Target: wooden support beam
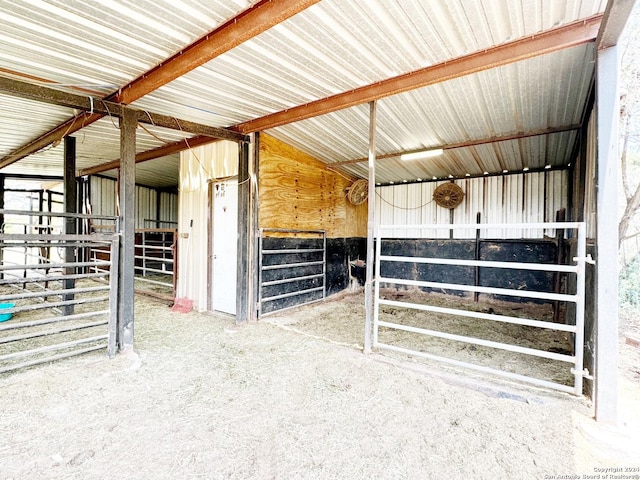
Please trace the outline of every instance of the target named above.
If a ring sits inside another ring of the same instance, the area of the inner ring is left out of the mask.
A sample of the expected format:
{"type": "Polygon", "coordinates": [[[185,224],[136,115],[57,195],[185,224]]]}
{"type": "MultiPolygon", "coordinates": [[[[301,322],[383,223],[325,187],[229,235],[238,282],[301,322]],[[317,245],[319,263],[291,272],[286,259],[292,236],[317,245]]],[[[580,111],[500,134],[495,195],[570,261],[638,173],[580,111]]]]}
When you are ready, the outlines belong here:
{"type": "MultiPolygon", "coordinates": [[[[452,149],[468,147],[513,140],[564,132],[581,129],[580,125],[569,125],[569,126],[545,129],[532,132],[515,134],[461,142],[445,145],[432,146],[419,149],[390,153],[376,156],[376,161],[391,158],[396,158],[404,154],[408,154],[420,152],[425,150],[436,149],[448,150],[452,149]]],[[[330,164],[331,167],[368,162],[368,157],[363,157],[342,161],[334,162],[330,164]]]]}
{"type": "MultiPolygon", "coordinates": [[[[251,7],[181,50],[176,54],[140,76],[105,99],[117,103],[129,104],[147,94],[239,45],[244,42],[258,35],[318,2],[320,0],[262,0],[251,7]]],[[[0,168],[7,166],[55,142],[59,142],[63,136],[71,134],[100,119],[102,115],[93,114],[70,119],[14,151],[0,160],[0,168]]]]}
{"type": "Polygon", "coordinates": [[[135,242],[135,151],[137,120],[134,112],[126,109],[120,121],[121,163],[119,174],[120,233],[120,258],[112,260],[119,263],[118,302],[118,345],[120,350],[133,349],[134,323],[134,316],[135,242]]]}
{"type": "Polygon", "coordinates": [[[582,44],[595,41],[603,15],[597,15],[586,19],[504,44],[401,75],[302,105],[284,110],[252,120],[234,125],[231,129],[244,133],[261,131],[369,102],[460,77],[582,44]]]}
{"type": "Polygon", "coordinates": [[[248,40],[258,35],[318,2],[320,0],[262,0],[193,43],[120,89],[117,93],[107,98],[119,103],[130,103],[202,65],[248,40]]]}
{"type": "MultiPolygon", "coordinates": [[[[64,137],[64,157],[64,212],[73,214],[78,213],[77,190],[77,186],[75,174],[76,158],[76,137],[64,137]]],[[[72,217],[67,217],[65,220],[65,228],[64,233],[67,235],[75,235],[77,233],[77,219],[72,217]]],[[[75,247],[65,247],[65,263],[72,263],[77,261],[75,257],[76,251],[75,247]]],[[[65,279],[63,282],[63,289],[73,289],[75,286],[75,279],[65,279]]],[[[63,311],[64,315],[72,315],[74,312],[74,305],[64,305],[63,311]]],[[[76,267],[65,267],[64,272],[65,275],[76,275],[76,267]]],[[[70,301],[74,299],[74,294],[66,294],[61,298],[65,301],[70,301]]],[[[53,232],[42,230],[41,233],[51,233],[53,232]]]]}
{"type": "Polygon", "coordinates": [[[192,122],[165,115],[153,113],[129,107],[99,98],[62,91],[47,86],[37,85],[22,81],[4,77],[0,77],[0,92],[18,97],[85,111],[82,117],[87,122],[97,113],[99,117],[108,116],[121,118],[125,109],[132,110],[137,122],[143,123],[220,139],[235,141],[244,141],[249,140],[246,136],[224,128],[213,127],[192,122]]]}
{"type": "Polygon", "coordinates": [[[250,220],[251,206],[251,189],[249,167],[249,144],[243,143],[238,145],[239,150],[238,163],[238,184],[237,249],[236,324],[246,324],[249,319],[249,308],[251,304],[250,291],[250,279],[251,239],[250,220]]]}
{"type": "Polygon", "coordinates": [[[374,320],[375,283],[374,267],[375,261],[375,182],[376,142],[376,128],[377,106],[376,101],[370,101],[369,140],[368,175],[368,211],[367,234],[366,272],[365,289],[365,316],[364,347],[363,351],[367,354],[371,353],[373,344],[372,339],[374,320]]]}
{"type": "MultiPolygon", "coordinates": [[[[214,142],[219,141],[210,137],[197,136],[189,139],[177,141],[157,148],[136,154],[135,159],[135,163],[139,163],[151,160],[183,151],[188,149],[214,142]]],[[[114,169],[119,168],[120,164],[120,159],[102,163],[96,166],[83,169],[77,172],[77,176],[93,175],[114,169]]]]}

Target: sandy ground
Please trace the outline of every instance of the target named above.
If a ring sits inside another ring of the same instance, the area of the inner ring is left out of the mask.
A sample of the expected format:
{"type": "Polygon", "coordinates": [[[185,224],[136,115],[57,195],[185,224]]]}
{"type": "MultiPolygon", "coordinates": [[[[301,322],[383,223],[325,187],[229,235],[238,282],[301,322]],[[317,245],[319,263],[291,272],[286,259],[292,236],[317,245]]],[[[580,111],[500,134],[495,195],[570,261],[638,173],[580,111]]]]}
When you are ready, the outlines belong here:
{"type": "MultiPolygon", "coordinates": [[[[620,425],[607,427],[595,423],[589,401],[452,370],[389,352],[364,355],[356,345],[361,340],[335,337],[306,327],[300,319],[311,319],[332,306],[330,301],[238,328],[230,318],[196,313],[174,314],[165,306],[141,297],[136,302],[136,349],[110,360],[100,352],[0,377],[0,479],[297,479],[508,479],[545,479],[568,475],[597,474],[599,468],[640,468],[640,349],[621,343],[620,425]]],[[[362,322],[361,318],[344,318],[335,316],[336,324],[362,322]]]]}

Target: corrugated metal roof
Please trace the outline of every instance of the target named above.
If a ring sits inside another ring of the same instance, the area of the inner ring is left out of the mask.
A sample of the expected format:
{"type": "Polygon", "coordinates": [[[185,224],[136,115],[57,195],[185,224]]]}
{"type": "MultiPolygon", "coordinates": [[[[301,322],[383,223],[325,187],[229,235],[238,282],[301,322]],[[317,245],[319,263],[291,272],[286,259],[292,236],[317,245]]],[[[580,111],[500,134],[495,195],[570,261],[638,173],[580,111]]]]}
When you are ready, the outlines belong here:
{"type": "MultiPolygon", "coordinates": [[[[606,0],[446,0],[324,0],[133,103],[134,106],[214,126],[227,126],[343,92],[585,18],[604,11],[606,0]]],[[[78,87],[103,95],[113,92],[257,1],[229,0],[202,3],[196,0],[77,1],[39,0],[0,0],[0,72],[13,72],[23,78],[38,77],[67,88],[78,87]]],[[[382,154],[580,123],[593,71],[593,47],[579,46],[379,100],[377,151],[382,154]]],[[[379,163],[377,181],[384,183],[452,175],[461,176],[550,165],[566,165],[575,133],[567,133],[453,150],[430,164],[411,165],[391,159],[379,163]]],[[[368,107],[363,105],[273,129],[267,132],[329,164],[366,156],[368,145],[368,107]]],[[[0,150],[3,154],[73,115],[68,110],[11,99],[0,115],[0,128],[10,126],[13,117],[4,112],[31,112],[21,118],[30,127],[0,139],[0,150]]],[[[118,158],[117,133],[106,118],[78,133],[78,166],[87,167],[118,158]]],[[[55,148],[9,167],[4,172],[32,169],[43,171],[61,165],[61,148],[55,148]]],[[[141,131],[137,149],[154,148],[164,143],[141,131]]],[[[351,165],[342,170],[364,177],[362,165],[351,165]]],[[[175,139],[179,134],[162,133],[161,138],[175,139]]],[[[139,173],[156,168],[137,165],[139,173]]]]}

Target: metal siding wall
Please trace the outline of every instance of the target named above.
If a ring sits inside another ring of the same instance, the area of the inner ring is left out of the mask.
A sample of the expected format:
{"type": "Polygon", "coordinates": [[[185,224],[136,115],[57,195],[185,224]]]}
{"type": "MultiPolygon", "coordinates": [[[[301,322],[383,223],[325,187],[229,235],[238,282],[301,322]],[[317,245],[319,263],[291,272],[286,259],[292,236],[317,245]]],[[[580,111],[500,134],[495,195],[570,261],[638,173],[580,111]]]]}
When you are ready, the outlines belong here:
{"type": "MultiPolygon", "coordinates": [[[[136,201],[136,213],[135,228],[155,228],[155,222],[145,222],[145,219],[150,220],[156,220],[157,194],[161,195],[160,213],[159,218],[166,221],[177,222],[178,199],[177,194],[164,192],[158,193],[156,190],[141,186],[137,186],[135,191],[136,201]]],[[[92,213],[98,215],[116,215],[117,181],[105,177],[90,176],[92,213]]],[[[161,228],[166,228],[171,227],[171,225],[162,225],[161,228]]]]}
{"type": "MultiPolygon", "coordinates": [[[[568,183],[568,172],[566,170],[457,180],[456,183],[463,189],[465,196],[462,204],[453,210],[453,224],[475,224],[478,211],[481,215],[481,223],[535,223],[545,221],[554,221],[557,210],[567,205],[568,183]]],[[[376,224],[384,225],[450,224],[450,211],[437,205],[432,199],[435,188],[445,182],[427,182],[413,184],[376,187],[376,224]]],[[[481,230],[482,238],[541,238],[545,235],[554,235],[553,231],[544,232],[540,229],[507,230],[499,229],[481,230]]],[[[449,238],[449,231],[445,230],[432,231],[399,230],[394,231],[394,236],[412,238],[449,238]]],[[[475,238],[475,230],[454,230],[454,238],[475,238]]]]}
{"type": "Polygon", "coordinates": [[[165,228],[170,228],[177,227],[178,215],[178,195],[174,193],[164,192],[160,192],[160,212],[159,219],[163,222],[168,222],[162,225],[165,228]]]}
{"type": "Polygon", "coordinates": [[[182,152],[180,158],[179,229],[180,234],[178,241],[179,255],[179,266],[176,297],[186,297],[194,301],[194,308],[199,311],[207,311],[210,293],[208,289],[209,283],[208,275],[209,257],[208,247],[209,233],[209,184],[210,180],[236,176],[238,164],[238,147],[235,142],[221,141],[182,152]]]}
{"type": "Polygon", "coordinates": [[[135,190],[136,215],[135,224],[135,229],[154,228],[155,224],[148,221],[149,220],[155,220],[156,216],[156,197],[157,193],[155,191],[145,187],[137,186],[135,190]]]}

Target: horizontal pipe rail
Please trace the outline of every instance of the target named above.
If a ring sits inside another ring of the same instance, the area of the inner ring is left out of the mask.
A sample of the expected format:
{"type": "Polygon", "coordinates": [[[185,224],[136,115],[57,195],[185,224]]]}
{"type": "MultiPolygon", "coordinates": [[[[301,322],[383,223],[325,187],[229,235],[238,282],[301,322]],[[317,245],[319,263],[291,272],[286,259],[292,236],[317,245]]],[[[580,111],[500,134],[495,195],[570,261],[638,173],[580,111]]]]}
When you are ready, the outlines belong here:
{"type": "Polygon", "coordinates": [[[316,261],[312,262],[305,262],[288,264],[284,264],[264,266],[262,268],[263,271],[280,269],[289,268],[303,267],[308,266],[322,265],[325,263],[322,261],[316,261]]]}
{"type": "Polygon", "coordinates": [[[28,367],[47,363],[88,353],[99,350],[104,350],[107,345],[97,345],[81,349],[50,356],[49,357],[39,358],[18,364],[0,368],[0,374],[28,367]]]}
{"type": "Polygon", "coordinates": [[[320,248],[318,249],[294,249],[272,250],[264,250],[261,252],[265,255],[278,254],[294,254],[315,253],[319,253],[325,251],[320,248]]]}
{"type": "Polygon", "coordinates": [[[283,279],[271,281],[263,282],[260,284],[263,286],[268,286],[277,285],[312,279],[318,278],[322,278],[324,274],[313,274],[315,275],[310,275],[298,277],[294,277],[283,279]]]}
{"type": "Polygon", "coordinates": [[[77,288],[69,289],[49,290],[44,293],[40,291],[36,292],[27,292],[15,294],[4,295],[0,296],[0,302],[23,299],[53,296],[59,296],[71,294],[88,293],[110,290],[108,286],[98,286],[96,287],[77,288]]]}
{"type": "Polygon", "coordinates": [[[108,324],[108,320],[103,320],[94,322],[60,328],[55,330],[37,332],[19,335],[11,337],[0,338],[0,344],[5,344],[17,341],[43,337],[80,330],[106,325],[108,324]]]}
{"type": "Polygon", "coordinates": [[[86,274],[76,274],[62,275],[48,276],[32,277],[13,279],[0,279],[0,285],[15,283],[34,283],[59,281],[63,280],[82,279],[101,277],[104,277],[104,273],[95,273],[93,274],[90,273],[86,274]]]}
{"type": "Polygon", "coordinates": [[[573,302],[577,302],[577,296],[568,294],[559,294],[547,292],[530,291],[477,286],[425,281],[408,280],[380,277],[379,282],[384,283],[433,288],[447,290],[454,290],[474,292],[536,299],[553,300],[573,302]]]}
{"type": "Polygon", "coordinates": [[[0,362],[16,358],[19,358],[37,354],[66,349],[78,345],[95,342],[108,339],[108,335],[98,335],[100,336],[95,336],[62,343],[21,351],[3,355],[0,356],[0,362]]]}
{"type": "Polygon", "coordinates": [[[323,291],[325,287],[317,287],[309,289],[292,292],[287,293],[261,299],[262,302],[267,302],[276,300],[284,298],[287,298],[317,291],[323,291]]]}
{"type": "MultiPolygon", "coordinates": [[[[68,262],[64,263],[49,263],[27,264],[20,264],[0,265],[0,271],[11,270],[25,270],[23,269],[31,270],[48,269],[69,268],[73,268],[89,266],[92,266],[99,262],[68,262]]],[[[98,263],[101,265],[110,265],[110,262],[106,261],[102,261],[98,263]]]]}
{"type": "Polygon", "coordinates": [[[89,214],[73,213],[56,212],[21,210],[16,210],[0,209],[0,215],[10,215],[36,217],[51,217],[74,218],[80,219],[103,220],[109,220],[114,222],[118,221],[119,217],[115,216],[89,214]]]}
{"type": "Polygon", "coordinates": [[[553,272],[574,273],[578,272],[578,265],[541,264],[520,262],[487,261],[481,260],[453,259],[429,258],[425,257],[396,256],[380,255],[380,261],[407,263],[434,264],[458,266],[473,266],[491,268],[496,268],[520,270],[545,271],[553,272]]]}
{"type": "Polygon", "coordinates": [[[471,318],[476,318],[500,322],[520,325],[566,332],[575,333],[576,329],[575,325],[570,325],[509,316],[492,314],[458,309],[433,306],[429,305],[380,299],[378,304],[382,305],[393,306],[403,308],[408,308],[437,313],[449,314],[471,318]]]}
{"type": "Polygon", "coordinates": [[[417,356],[431,360],[456,366],[466,368],[484,373],[488,373],[510,379],[528,383],[534,385],[551,389],[567,393],[574,393],[574,388],[569,386],[536,378],[475,364],[461,361],[424,352],[407,349],[405,348],[377,342],[373,346],[414,356],[417,356]]]}
{"type": "Polygon", "coordinates": [[[535,349],[481,339],[426,329],[383,321],[379,321],[378,326],[415,333],[425,334],[430,336],[440,338],[498,349],[559,361],[574,363],[575,357],[571,355],[567,355],[535,349]]]}
{"type": "Polygon", "coordinates": [[[12,309],[4,309],[1,311],[8,313],[18,313],[30,311],[33,311],[50,308],[56,308],[69,305],[78,305],[90,303],[96,303],[108,300],[110,296],[103,296],[101,297],[91,297],[55,302],[46,302],[38,304],[11,308],[12,309]]]}
{"type": "Polygon", "coordinates": [[[111,312],[107,309],[102,310],[77,314],[65,315],[44,319],[28,321],[18,323],[14,322],[0,324],[0,332],[24,328],[28,328],[38,326],[89,318],[102,315],[108,314],[111,312]]]}

